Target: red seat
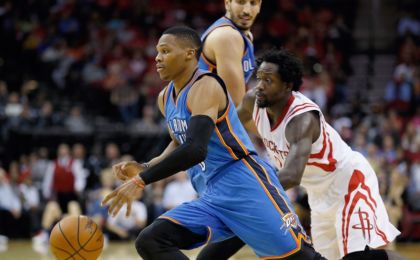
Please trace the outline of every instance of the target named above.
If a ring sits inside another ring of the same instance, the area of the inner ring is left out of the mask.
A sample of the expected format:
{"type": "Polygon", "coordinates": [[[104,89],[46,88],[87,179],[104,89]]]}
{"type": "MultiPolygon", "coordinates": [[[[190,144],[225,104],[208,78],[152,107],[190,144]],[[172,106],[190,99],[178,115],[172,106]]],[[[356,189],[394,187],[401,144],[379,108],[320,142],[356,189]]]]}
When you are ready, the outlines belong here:
{"type": "Polygon", "coordinates": [[[413,240],[420,239],[420,211],[414,211],[410,210],[408,206],[404,206],[403,210],[403,214],[400,222],[401,226],[401,234],[400,238],[409,240],[413,240]]]}

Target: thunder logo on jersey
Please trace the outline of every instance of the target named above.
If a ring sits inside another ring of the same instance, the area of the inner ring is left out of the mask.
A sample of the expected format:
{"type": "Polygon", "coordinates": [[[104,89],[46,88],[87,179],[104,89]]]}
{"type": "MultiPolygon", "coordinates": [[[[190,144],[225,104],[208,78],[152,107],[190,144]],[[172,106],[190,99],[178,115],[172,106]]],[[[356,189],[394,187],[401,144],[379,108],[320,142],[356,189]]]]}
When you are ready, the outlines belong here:
{"type": "Polygon", "coordinates": [[[250,72],[252,72],[255,68],[254,63],[256,62],[253,62],[249,57],[248,59],[244,59],[243,62],[243,70],[245,73],[250,72]]]}
{"type": "Polygon", "coordinates": [[[188,127],[187,126],[187,121],[184,119],[176,118],[169,120],[168,124],[172,134],[177,140],[180,144],[184,143],[186,140],[186,132],[188,127]]]}

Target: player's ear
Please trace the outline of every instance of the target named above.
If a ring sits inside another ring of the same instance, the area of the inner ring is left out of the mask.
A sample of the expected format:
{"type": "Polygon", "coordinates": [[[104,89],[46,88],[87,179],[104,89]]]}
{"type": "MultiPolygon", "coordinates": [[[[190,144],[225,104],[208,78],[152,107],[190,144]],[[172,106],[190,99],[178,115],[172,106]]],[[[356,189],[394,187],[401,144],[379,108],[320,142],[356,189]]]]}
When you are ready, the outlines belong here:
{"type": "Polygon", "coordinates": [[[188,60],[193,59],[197,58],[196,57],[196,50],[191,48],[192,49],[188,49],[186,53],[186,56],[188,60]]]}
{"type": "Polygon", "coordinates": [[[226,11],[230,10],[230,4],[232,0],[225,0],[225,5],[226,11]]]}
{"type": "Polygon", "coordinates": [[[292,82],[288,82],[287,84],[286,82],[286,88],[288,91],[292,91],[293,89],[293,83],[292,82]]]}

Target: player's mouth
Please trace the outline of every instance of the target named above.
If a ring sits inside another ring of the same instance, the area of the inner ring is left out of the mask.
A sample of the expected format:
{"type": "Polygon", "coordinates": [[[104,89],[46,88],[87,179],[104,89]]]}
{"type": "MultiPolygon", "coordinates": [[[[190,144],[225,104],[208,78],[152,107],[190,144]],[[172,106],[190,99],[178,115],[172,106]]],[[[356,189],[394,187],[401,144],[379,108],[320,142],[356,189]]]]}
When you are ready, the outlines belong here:
{"type": "Polygon", "coordinates": [[[248,16],[239,16],[239,20],[243,23],[248,23],[252,21],[252,17],[248,16]]]}
{"type": "Polygon", "coordinates": [[[159,72],[163,70],[164,68],[164,66],[160,64],[157,64],[156,67],[157,72],[159,72]]]}
{"type": "Polygon", "coordinates": [[[256,97],[257,99],[261,99],[265,98],[265,95],[261,92],[256,92],[256,97]]]}

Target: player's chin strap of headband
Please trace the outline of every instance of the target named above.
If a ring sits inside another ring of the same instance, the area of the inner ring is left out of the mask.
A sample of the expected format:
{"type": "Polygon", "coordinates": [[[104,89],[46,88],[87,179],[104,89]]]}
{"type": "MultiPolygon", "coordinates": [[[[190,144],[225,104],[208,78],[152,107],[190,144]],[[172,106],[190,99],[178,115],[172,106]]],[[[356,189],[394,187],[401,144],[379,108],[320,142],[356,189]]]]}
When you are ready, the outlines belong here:
{"type": "Polygon", "coordinates": [[[140,174],[140,176],[146,185],[147,184],[158,181],[182,171],[186,170],[195,165],[205,160],[207,155],[207,147],[214,129],[215,125],[213,121],[209,116],[203,115],[191,116],[186,134],[186,141],[180,145],[164,159],[157,164],[148,168],[140,174]]]}

